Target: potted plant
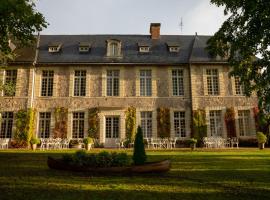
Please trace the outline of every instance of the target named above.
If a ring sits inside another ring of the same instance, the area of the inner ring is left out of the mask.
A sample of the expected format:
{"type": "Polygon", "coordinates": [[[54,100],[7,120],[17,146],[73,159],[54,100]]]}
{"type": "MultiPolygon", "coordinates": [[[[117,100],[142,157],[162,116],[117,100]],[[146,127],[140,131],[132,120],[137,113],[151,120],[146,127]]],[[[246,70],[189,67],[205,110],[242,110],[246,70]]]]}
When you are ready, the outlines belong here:
{"type": "Polygon", "coordinates": [[[40,141],[38,138],[32,137],[30,141],[31,146],[32,150],[36,150],[37,146],[38,143],[39,145],[40,141]]]}
{"type": "Polygon", "coordinates": [[[86,150],[88,150],[88,152],[91,148],[93,144],[94,143],[93,138],[89,137],[85,138],[84,138],[83,142],[85,145],[86,150]]]}
{"type": "Polygon", "coordinates": [[[261,132],[257,132],[257,138],[259,149],[264,149],[264,146],[267,140],[267,136],[261,132]]]}
{"type": "Polygon", "coordinates": [[[189,143],[192,151],[193,150],[196,148],[197,140],[198,139],[192,138],[189,140],[189,143]]]}

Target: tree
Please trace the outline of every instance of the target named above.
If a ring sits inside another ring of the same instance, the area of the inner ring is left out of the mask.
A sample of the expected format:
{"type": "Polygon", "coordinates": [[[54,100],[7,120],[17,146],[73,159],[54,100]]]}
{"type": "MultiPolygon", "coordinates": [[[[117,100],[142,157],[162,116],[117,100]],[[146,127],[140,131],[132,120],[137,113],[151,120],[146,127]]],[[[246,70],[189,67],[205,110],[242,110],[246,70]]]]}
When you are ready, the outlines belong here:
{"type": "Polygon", "coordinates": [[[135,165],[141,165],[145,163],[147,157],[146,156],[145,149],[144,145],[143,136],[142,130],[140,126],[138,126],[137,131],[135,138],[134,146],[133,159],[135,165]]]}
{"type": "Polygon", "coordinates": [[[0,0],[0,57],[2,62],[8,58],[12,58],[12,48],[9,41],[15,41],[17,46],[23,46],[31,44],[35,39],[34,33],[42,30],[42,29],[47,27],[47,23],[43,15],[35,10],[35,3],[31,0],[0,0]]]}
{"type": "Polygon", "coordinates": [[[262,0],[211,0],[211,3],[216,5],[225,7],[224,14],[229,16],[227,20],[223,23],[221,27],[208,42],[208,49],[211,55],[214,56],[218,55],[223,57],[227,57],[229,65],[232,67],[231,76],[238,76],[242,85],[243,85],[245,94],[249,97],[254,91],[258,95],[260,103],[261,109],[269,113],[270,93],[270,34],[270,1],[262,0]],[[259,55],[260,59],[255,57],[259,55]]]}

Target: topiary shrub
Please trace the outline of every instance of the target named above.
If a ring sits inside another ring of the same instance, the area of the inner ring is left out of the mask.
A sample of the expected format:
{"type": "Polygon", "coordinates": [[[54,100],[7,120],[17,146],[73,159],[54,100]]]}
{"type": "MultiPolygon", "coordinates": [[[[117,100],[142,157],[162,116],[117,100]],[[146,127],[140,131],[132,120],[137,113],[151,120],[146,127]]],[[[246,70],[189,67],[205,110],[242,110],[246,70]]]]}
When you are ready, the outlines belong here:
{"type": "Polygon", "coordinates": [[[138,126],[137,131],[135,138],[134,146],[133,159],[134,165],[141,165],[145,163],[147,157],[146,156],[144,143],[142,130],[140,126],[138,126]]]}

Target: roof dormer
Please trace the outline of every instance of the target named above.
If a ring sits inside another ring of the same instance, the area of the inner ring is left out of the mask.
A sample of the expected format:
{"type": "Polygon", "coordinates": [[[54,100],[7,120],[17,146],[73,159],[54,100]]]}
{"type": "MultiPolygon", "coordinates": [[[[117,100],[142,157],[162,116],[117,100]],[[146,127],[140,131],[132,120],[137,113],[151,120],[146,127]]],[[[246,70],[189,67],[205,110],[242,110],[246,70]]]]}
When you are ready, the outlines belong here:
{"type": "Polygon", "coordinates": [[[178,53],[180,49],[180,45],[178,43],[172,42],[167,42],[167,44],[169,52],[176,53],[178,53]]]}
{"type": "Polygon", "coordinates": [[[61,49],[62,44],[60,43],[52,43],[48,44],[48,52],[53,53],[59,52],[61,49]]]}
{"type": "Polygon", "coordinates": [[[79,45],[79,52],[82,53],[86,53],[90,51],[91,45],[90,43],[84,42],[80,42],[79,45]]]}
{"type": "Polygon", "coordinates": [[[110,39],[106,41],[107,43],[107,56],[110,57],[121,57],[122,53],[121,55],[121,41],[114,39],[110,39]]]}
{"type": "Polygon", "coordinates": [[[139,52],[142,53],[148,53],[150,50],[150,44],[145,42],[139,42],[138,44],[139,52]]]}

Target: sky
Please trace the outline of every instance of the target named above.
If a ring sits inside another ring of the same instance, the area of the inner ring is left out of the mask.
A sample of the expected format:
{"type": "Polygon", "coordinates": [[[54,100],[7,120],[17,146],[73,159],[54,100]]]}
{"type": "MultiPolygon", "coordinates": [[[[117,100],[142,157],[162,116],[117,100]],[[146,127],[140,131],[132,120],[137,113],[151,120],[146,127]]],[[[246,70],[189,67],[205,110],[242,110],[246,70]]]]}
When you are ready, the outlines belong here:
{"type": "Polygon", "coordinates": [[[197,33],[201,35],[212,35],[217,31],[225,19],[223,12],[223,8],[210,4],[210,0],[36,0],[36,9],[44,15],[46,20],[50,25],[40,33],[43,34],[127,34],[149,34],[149,29],[150,23],[161,23],[161,34],[178,35],[191,35],[197,33]],[[180,24],[182,17],[182,32],[180,24]]]}

